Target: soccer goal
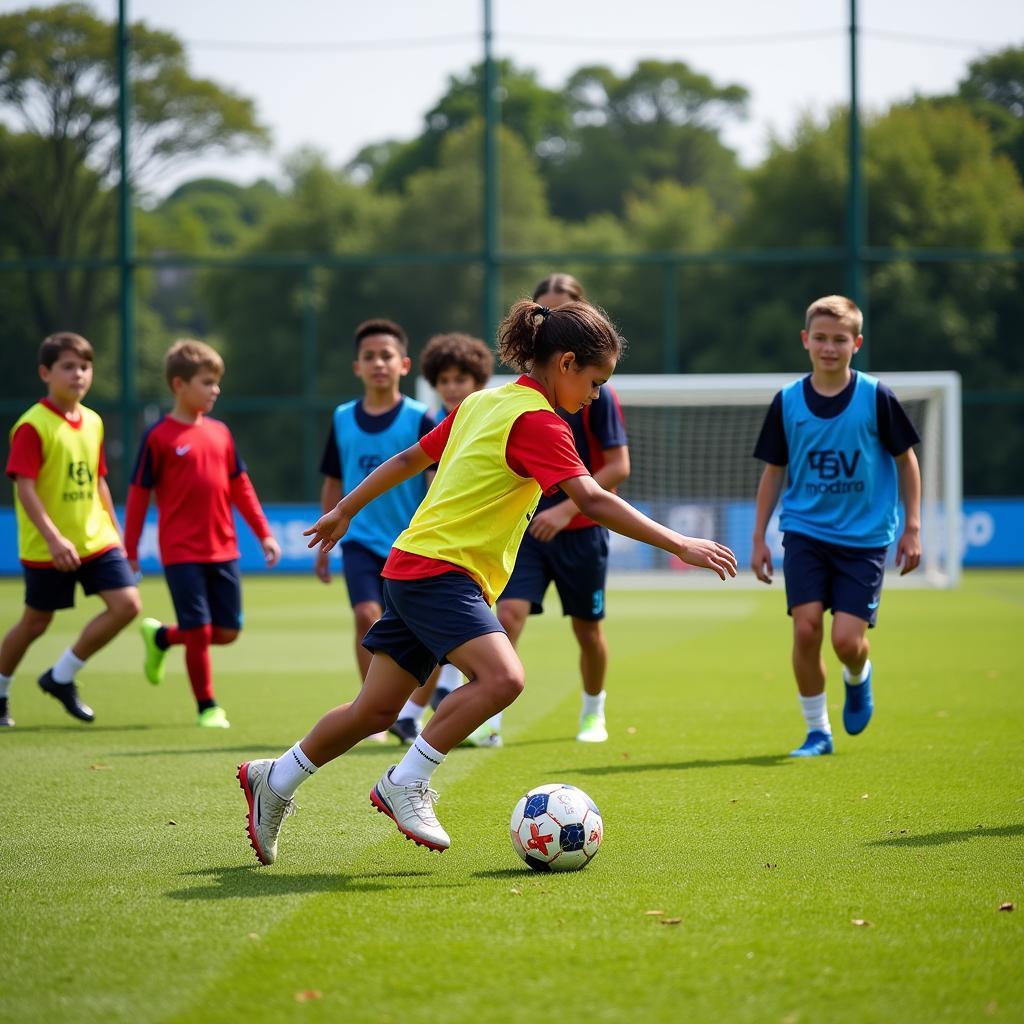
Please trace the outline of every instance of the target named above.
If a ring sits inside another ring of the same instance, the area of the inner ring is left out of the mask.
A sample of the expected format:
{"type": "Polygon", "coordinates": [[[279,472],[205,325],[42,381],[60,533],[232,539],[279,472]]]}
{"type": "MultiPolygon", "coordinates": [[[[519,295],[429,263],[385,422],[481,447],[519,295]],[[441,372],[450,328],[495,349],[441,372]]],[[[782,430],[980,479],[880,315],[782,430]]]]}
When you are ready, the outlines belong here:
{"type": "MultiPolygon", "coordinates": [[[[754,582],[749,566],[755,494],[763,465],[751,456],[762,422],[773,395],[795,378],[793,374],[680,375],[616,375],[611,383],[622,405],[629,437],[632,473],[618,492],[639,509],[683,534],[717,538],[734,549],[747,581],[754,582]]],[[[951,372],[878,373],[899,398],[923,439],[917,450],[922,472],[922,566],[900,582],[945,587],[957,584],[961,569],[961,403],[959,374],[951,372]]],[[[667,581],[715,582],[710,574],[699,572],[646,545],[613,535],[610,567],[617,585],[658,585],[667,581]]],[[[777,573],[781,573],[782,551],[776,516],[767,534],[777,573]]],[[[433,394],[424,384],[420,397],[429,402],[433,394]]],[[[512,381],[513,377],[495,377],[492,386],[512,381]]],[[[890,572],[888,582],[899,578],[890,572]]]]}

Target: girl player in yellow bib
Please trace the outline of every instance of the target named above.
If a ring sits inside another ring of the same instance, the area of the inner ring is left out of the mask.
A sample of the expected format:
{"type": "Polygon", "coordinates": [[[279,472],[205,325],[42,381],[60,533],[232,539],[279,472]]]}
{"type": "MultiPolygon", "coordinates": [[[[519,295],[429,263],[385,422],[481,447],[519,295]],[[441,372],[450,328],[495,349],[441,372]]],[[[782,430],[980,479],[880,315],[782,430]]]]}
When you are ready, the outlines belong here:
{"type": "Polygon", "coordinates": [[[584,302],[571,302],[554,309],[523,300],[513,307],[499,329],[499,358],[522,373],[514,384],[474,393],[421,441],[385,462],[307,531],[311,546],[327,552],[343,537],[353,516],[377,496],[437,463],[436,478],[407,529],[398,537],[383,571],[385,612],[362,641],[374,655],[362,689],[354,701],[327,712],[307,735],[279,758],[246,761],[237,774],[248,803],[248,836],[261,864],[276,860],[279,832],[297,786],[361,740],[390,726],[416,686],[424,684],[438,662],[455,664],[471,681],[450,693],[399,764],[388,769],[369,793],[372,805],[393,819],[401,833],[429,849],[443,851],[451,841],[435,815],[431,776],[449,751],[520,694],[524,684],[524,669],[491,607],[508,580],[523,535],[542,493],[560,487],[585,515],[617,532],[675,554],[687,563],[716,572],[723,580],[737,573],[733,551],[712,541],[682,536],[651,520],[593,481],[577,454],[570,429],[554,409],[576,412],[594,400],[613,372],[624,344],[603,312],[584,302]]]}

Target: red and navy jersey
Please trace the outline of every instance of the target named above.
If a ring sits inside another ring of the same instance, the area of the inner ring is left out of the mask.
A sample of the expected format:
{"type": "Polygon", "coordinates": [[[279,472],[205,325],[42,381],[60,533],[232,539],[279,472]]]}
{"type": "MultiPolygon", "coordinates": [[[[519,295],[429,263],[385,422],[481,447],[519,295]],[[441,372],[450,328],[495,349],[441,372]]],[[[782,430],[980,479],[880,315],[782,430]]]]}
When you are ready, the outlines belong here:
{"type": "MultiPolygon", "coordinates": [[[[604,385],[600,389],[598,398],[577,413],[569,413],[562,409],[557,410],[558,414],[570,427],[577,452],[585,466],[592,475],[605,465],[604,451],[611,448],[627,446],[628,442],[623,413],[617,396],[611,387],[604,385]]],[[[565,529],[573,530],[598,525],[592,520],[578,512],[565,529]]],[[[566,499],[561,493],[542,498],[537,511],[542,511],[566,499]]]]}
{"type": "Polygon", "coordinates": [[[149,429],[143,437],[133,472],[126,514],[125,545],[128,558],[135,559],[151,490],[156,495],[161,562],[165,565],[189,562],[221,562],[240,557],[231,506],[235,504],[259,540],[272,535],[228,427],[218,420],[202,416],[190,425],[166,415],[149,429]]]}

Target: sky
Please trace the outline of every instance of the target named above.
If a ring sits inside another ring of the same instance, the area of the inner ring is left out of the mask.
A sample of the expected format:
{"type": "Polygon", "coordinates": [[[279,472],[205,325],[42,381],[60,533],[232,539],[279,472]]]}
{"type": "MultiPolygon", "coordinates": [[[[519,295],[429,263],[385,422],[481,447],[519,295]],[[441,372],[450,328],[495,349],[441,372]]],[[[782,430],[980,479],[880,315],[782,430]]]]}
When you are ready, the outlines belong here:
{"type": "MultiPolygon", "coordinates": [[[[129,18],[173,32],[186,43],[191,70],[254,99],[260,120],[270,128],[274,145],[268,152],[196,160],[151,183],[156,194],[165,194],[184,179],[209,174],[244,182],[263,176],[280,178],[283,158],[306,145],[322,150],[333,166],[344,166],[365,143],[417,135],[425,114],[446,89],[449,75],[460,74],[482,57],[483,0],[288,0],[128,0],[129,18]]],[[[849,86],[848,33],[850,0],[673,0],[492,0],[495,55],[534,70],[542,84],[557,88],[581,65],[603,64],[625,74],[642,58],[684,62],[721,84],[741,84],[751,92],[747,120],[727,126],[722,136],[748,166],[761,161],[773,136],[788,138],[802,114],[822,115],[830,106],[847,101],[849,86]]],[[[914,95],[953,91],[972,59],[1010,45],[1024,45],[1024,2],[1018,0],[858,0],[860,102],[865,110],[880,110],[914,95]]],[[[111,20],[117,16],[115,0],[92,0],[93,10],[111,20]]],[[[29,4],[0,0],[0,12],[21,9],[29,4]]]]}

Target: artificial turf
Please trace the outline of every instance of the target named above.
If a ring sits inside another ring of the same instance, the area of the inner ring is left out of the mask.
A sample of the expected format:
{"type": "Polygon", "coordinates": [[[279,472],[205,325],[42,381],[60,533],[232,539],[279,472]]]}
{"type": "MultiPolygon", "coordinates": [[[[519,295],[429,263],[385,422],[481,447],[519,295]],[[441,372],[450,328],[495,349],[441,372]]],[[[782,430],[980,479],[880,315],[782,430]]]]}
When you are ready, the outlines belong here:
{"type": "MultiPolygon", "coordinates": [[[[98,718],[91,727],[73,721],[35,683],[97,603],[81,599],[28,654],[11,693],[16,728],[0,732],[0,1021],[370,1021],[619,1021],[810,1022],[1024,1020],[1024,714],[1019,637],[1024,616],[1024,573],[970,573],[958,591],[888,590],[874,642],[876,718],[860,738],[842,734],[838,669],[828,657],[836,755],[802,762],[783,756],[804,737],[788,666],[789,628],[779,590],[614,592],[609,599],[609,743],[587,747],[573,741],[579,703],[574,642],[553,598],[547,615],[531,620],[522,643],[528,690],[506,715],[503,750],[455,750],[435,778],[453,848],[440,856],[409,844],[368,804],[368,789],[399,751],[365,743],[299,790],[300,812],[286,822],[277,865],[258,868],[244,834],[245,803],[233,775],[240,759],[277,755],[355,688],[350,619],[342,588],[288,576],[246,579],[246,631],[234,646],[213,651],[217,690],[234,726],[230,731],[199,730],[177,651],[163,686],[153,689],[141,678],[141,643],[134,628],[95,658],[79,678],[98,718]],[[602,808],[605,844],[586,871],[537,876],[519,862],[508,839],[508,816],[522,791],[552,780],[581,785],[602,808]]],[[[2,626],[19,613],[21,583],[0,582],[2,626]]],[[[170,614],[161,580],[143,584],[148,615],[170,614]]]]}

